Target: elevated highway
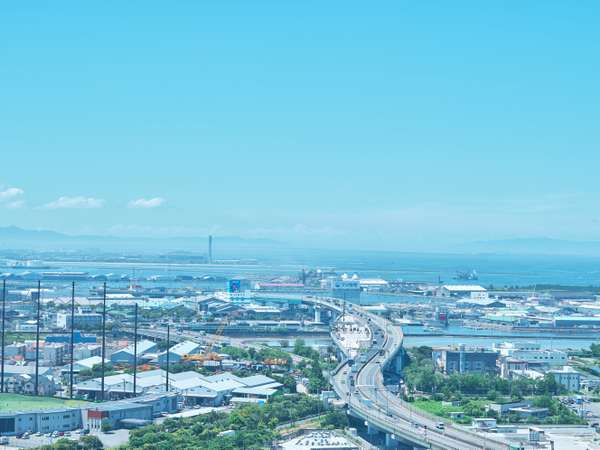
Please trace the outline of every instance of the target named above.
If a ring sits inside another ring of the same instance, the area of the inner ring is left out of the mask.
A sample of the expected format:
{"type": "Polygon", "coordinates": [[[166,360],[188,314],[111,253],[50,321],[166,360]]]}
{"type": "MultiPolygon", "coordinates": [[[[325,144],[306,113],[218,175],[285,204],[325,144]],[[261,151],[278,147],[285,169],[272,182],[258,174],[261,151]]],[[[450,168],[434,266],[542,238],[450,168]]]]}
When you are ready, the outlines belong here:
{"type": "Polygon", "coordinates": [[[438,417],[430,415],[414,408],[408,403],[403,401],[385,387],[383,375],[383,369],[396,370],[404,337],[401,328],[390,323],[387,319],[374,315],[355,305],[344,306],[342,300],[304,297],[303,302],[316,303],[337,312],[344,310],[353,315],[370,327],[373,338],[372,346],[355,361],[348,360],[338,366],[332,375],[331,381],[335,391],[347,404],[351,414],[365,421],[370,430],[385,432],[387,446],[394,447],[401,443],[406,447],[457,450],[511,450],[510,445],[500,439],[443,421],[438,417]]]}

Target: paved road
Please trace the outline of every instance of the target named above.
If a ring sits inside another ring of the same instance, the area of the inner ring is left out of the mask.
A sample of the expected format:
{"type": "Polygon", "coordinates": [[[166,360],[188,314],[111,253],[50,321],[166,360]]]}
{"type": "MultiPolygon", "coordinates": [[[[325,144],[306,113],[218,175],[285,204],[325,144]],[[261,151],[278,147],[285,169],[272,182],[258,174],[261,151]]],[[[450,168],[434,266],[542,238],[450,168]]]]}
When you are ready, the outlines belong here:
{"type": "MultiPolygon", "coordinates": [[[[182,331],[180,332],[171,332],[170,340],[175,343],[186,340],[201,341],[205,342],[210,341],[217,343],[224,344],[246,349],[253,348],[258,351],[265,348],[270,348],[265,344],[255,342],[251,342],[246,338],[238,338],[226,336],[219,336],[191,331],[182,331]]],[[[166,331],[150,328],[140,328],[137,333],[141,336],[156,339],[161,339],[166,340],[167,335],[166,331]]],[[[290,353],[291,358],[295,364],[307,360],[307,358],[290,353]]],[[[126,331],[133,333],[133,330],[127,329],[126,331]]]]}
{"type": "MultiPolygon", "coordinates": [[[[352,306],[352,313],[358,320],[362,320],[371,327],[373,335],[377,335],[377,328],[382,335],[383,342],[379,342],[363,357],[367,360],[363,363],[360,358],[353,364],[358,365],[355,374],[348,365],[342,366],[332,379],[334,388],[340,397],[346,400],[350,408],[377,428],[387,431],[423,447],[454,450],[509,450],[509,445],[495,437],[491,437],[446,422],[443,430],[436,428],[442,420],[415,409],[397,397],[385,387],[382,373],[382,369],[401,346],[403,338],[401,328],[393,325],[385,319],[369,313],[357,306],[352,306]],[[351,386],[353,377],[355,387],[351,386]]],[[[336,302],[335,306],[339,307],[339,300],[328,300],[327,302],[336,302]]]]}

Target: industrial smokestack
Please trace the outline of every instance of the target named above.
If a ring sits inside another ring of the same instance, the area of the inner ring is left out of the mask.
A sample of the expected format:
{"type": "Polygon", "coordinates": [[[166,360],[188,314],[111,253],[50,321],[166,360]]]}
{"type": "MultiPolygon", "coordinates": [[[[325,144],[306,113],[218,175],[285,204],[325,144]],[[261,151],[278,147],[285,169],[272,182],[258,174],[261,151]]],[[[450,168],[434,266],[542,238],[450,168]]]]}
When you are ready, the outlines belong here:
{"type": "Polygon", "coordinates": [[[211,264],[213,263],[213,258],[212,245],[213,239],[212,235],[209,235],[208,238],[208,263],[211,264]]]}

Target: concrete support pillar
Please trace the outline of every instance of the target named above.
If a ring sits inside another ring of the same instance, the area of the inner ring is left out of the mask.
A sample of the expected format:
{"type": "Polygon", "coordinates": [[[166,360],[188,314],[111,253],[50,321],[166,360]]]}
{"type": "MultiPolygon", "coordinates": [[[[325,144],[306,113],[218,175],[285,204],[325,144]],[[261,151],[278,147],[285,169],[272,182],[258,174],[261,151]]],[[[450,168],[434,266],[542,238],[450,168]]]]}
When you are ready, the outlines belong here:
{"type": "Polygon", "coordinates": [[[394,372],[399,375],[402,373],[403,366],[403,362],[401,352],[397,352],[399,353],[395,356],[394,365],[394,372]]]}
{"type": "Polygon", "coordinates": [[[314,311],[314,321],[318,323],[322,322],[321,321],[321,310],[319,306],[315,306],[314,311]]]}
{"type": "Polygon", "coordinates": [[[379,432],[378,431],[371,423],[367,422],[367,431],[368,435],[375,435],[379,432]]]}
{"type": "Polygon", "coordinates": [[[390,368],[395,374],[400,375],[401,375],[403,369],[404,355],[404,349],[401,347],[394,356],[394,359],[391,361],[390,368]]]}
{"type": "Polygon", "coordinates": [[[394,439],[392,434],[388,433],[386,433],[385,438],[385,444],[386,448],[396,448],[396,443],[394,439]]]}

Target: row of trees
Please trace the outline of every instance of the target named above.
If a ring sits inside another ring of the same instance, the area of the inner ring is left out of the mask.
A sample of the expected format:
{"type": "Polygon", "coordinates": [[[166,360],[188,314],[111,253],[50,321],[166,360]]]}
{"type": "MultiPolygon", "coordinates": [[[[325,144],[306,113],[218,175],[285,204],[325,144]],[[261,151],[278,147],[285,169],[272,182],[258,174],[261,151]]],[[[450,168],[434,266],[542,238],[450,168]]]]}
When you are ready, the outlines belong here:
{"type": "Polygon", "coordinates": [[[533,380],[522,378],[511,380],[503,379],[495,375],[488,374],[468,373],[464,374],[454,373],[446,377],[435,370],[431,357],[431,347],[421,347],[412,353],[408,366],[404,370],[404,380],[410,389],[434,395],[444,399],[458,399],[464,395],[485,397],[492,401],[501,396],[506,396],[516,399],[531,395],[557,395],[565,393],[564,387],[558,383],[552,375],[548,374],[541,380],[533,380]]]}
{"type": "Polygon", "coordinates": [[[207,415],[186,419],[168,419],[161,425],[156,424],[132,431],[128,445],[121,446],[121,450],[131,449],[154,450],[173,450],[195,448],[200,448],[208,450],[222,450],[260,448],[271,443],[277,436],[276,428],[279,424],[298,420],[319,413],[321,409],[321,402],[316,399],[300,395],[290,395],[275,398],[267,404],[262,406],[254,405],[245,405],[237,408],[229,414],[219,413],[211,413],[207,415]],[[234,433],[219,436],[220,432],[231,430],[234,433]]]}
{"type": "Polygon", "coordinates": [[[306,345],[302,339],[295,340],[294,353],[307,359],[298,363],[297,367],[302,373],[304,377],[308,379],[308,389],[310,393],[317,394],[330,388],[330,384],[324,375],[324,370],[325,368],[322,359],[318,351],[306,345]]]}
{"type": "Polygon", "coordinates": [[[41,450],[100,450],[104,448],[102,443],[98,437],[91,435],[83,436],[77,441],[66,438],[62,438],[58,440],[53,444],[49,445],[44,445],[38,448],[41,450]]]}
{"type": "Polygon", "coordinates": [[[225,346],[221,348],[220,352],[229,355],[235,359],[246,359],[258,363],[264,363],[264,361],[271,359],[271,360],[276,359],[285,361],[288,368],[291,368],[293,363],[292,359],[288,353],[279,349],[267,347],[263,347],[258,350],[251,347],[247,349],[230,346],[225,346]]]}

